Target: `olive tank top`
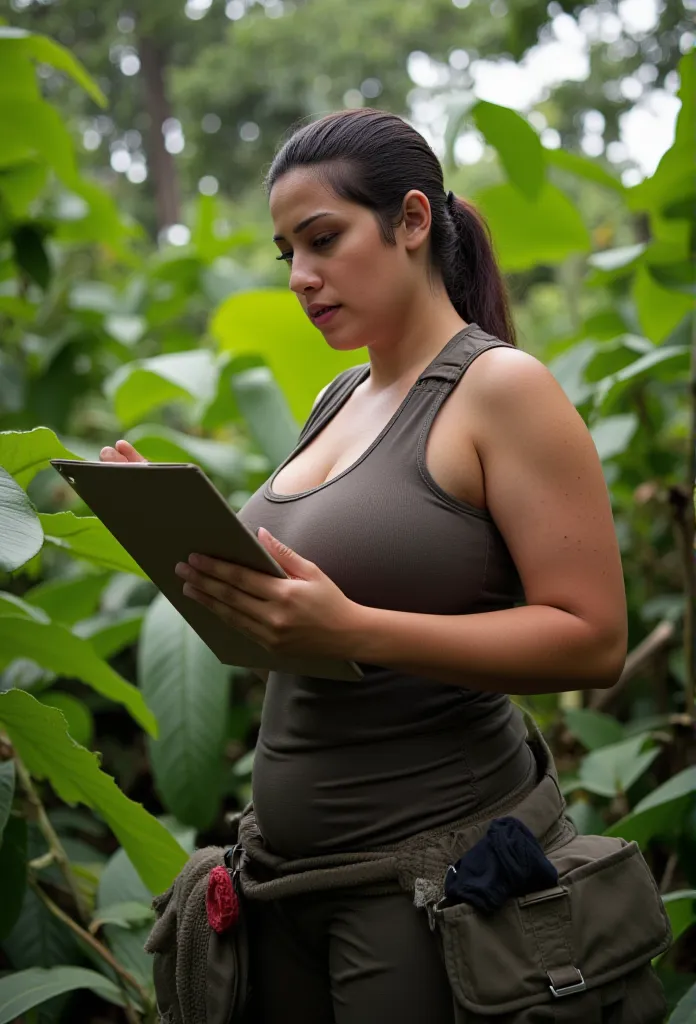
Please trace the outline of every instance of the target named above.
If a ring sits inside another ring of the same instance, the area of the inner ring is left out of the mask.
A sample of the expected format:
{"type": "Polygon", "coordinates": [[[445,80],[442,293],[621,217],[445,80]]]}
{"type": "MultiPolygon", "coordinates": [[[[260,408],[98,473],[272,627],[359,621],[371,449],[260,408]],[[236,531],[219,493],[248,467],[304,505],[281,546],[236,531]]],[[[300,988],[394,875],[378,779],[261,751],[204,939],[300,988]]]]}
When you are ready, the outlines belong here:
{"type": "MultiPolygon", "coordinates": [[[[532,776],[534,763],[521,713],[505,694],[476,691],[381,666],[359,663],[365,674],[359,682],[335,681],[274,671],[269,674],[253,770],[252,795],[258,825],[269,847],[285,858],[366,849],[400,841],[422,830],[448,824],[494,803],[532,776]]],[[[430,425],[452,389],[480,353],[505,344],[471,324],[455,335],[425,368],[381,433],[353,465],[321,485],[294,495],[275,494],[272,483],[281,470],[316,437],[370,373],[369,362],[341,372],[326,389],[304,425],[294,450],[237,513],[251,530],[261,526],[323,570],[351,600],[367,606],[438,615],[461,615],[507,608],[524,599],[518,572],[490,515],[446,493],[429,474],[424,458],[430,425]]]]}

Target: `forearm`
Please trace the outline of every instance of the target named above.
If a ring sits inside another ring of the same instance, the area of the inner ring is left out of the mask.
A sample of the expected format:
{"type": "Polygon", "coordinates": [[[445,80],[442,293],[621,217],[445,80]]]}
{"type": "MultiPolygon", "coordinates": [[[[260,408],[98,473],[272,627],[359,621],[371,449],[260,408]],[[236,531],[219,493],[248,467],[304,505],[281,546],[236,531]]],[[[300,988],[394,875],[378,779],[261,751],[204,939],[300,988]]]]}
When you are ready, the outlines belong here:
{"type": "Polygon", "coordinates": [[[575,615],[549,606],[533,605],[492,612],[450,616],[400,612],[357,605],[349,640],[352,660],[400,670],[471,689],[518,694],[553,692],[610,686],[615,682],[623,666],[625,651],[623,637],[599,636],[596,629],[575,615]]]}

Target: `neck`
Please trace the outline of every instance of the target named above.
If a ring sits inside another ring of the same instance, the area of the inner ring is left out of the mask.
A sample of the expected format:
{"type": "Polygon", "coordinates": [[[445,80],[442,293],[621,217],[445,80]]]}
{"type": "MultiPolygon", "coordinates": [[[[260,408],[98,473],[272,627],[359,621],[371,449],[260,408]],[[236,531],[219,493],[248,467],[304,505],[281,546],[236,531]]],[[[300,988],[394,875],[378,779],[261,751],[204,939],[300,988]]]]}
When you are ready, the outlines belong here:
{"type": "Polygon", "coordinates": [[[420,374],[433,360],[453,336],[465,328],[468,324],[456,312],[443,286],[436,291],[414,297],[395,329],[367,346],[371,364],[368,390],[378,392],[395,387],[407,390],[413,385],[420,374]]]}

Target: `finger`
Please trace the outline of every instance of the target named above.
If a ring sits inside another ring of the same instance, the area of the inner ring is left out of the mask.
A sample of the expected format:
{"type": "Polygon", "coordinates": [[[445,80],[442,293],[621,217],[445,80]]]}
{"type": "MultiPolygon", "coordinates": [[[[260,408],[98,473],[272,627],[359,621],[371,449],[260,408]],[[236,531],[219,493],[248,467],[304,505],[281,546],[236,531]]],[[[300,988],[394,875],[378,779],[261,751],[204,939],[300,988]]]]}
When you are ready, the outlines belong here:
{"type": "Polygon", "coordinates": [[[187,582],[184,587],[184,595],[196,601],[210,610],[226,624],[241,632],[249,638],[269,649],[267,639],[264,633],[262,624],[237,609],[233,609],[228,605],[210,594],[195,587],[187,582]]]}
{"type": "Polygon", "coordinates": [[[114,448],[106,446],[100,452],[100,461],[116,463],[124,463],[128,461],[126,457],[122,455],[114,448]]]}
{"type": "Polygon", "coordinates": [[[245,614],[263,619],[264,611],[267,611],[268,602],[260,600],[245,592],[229,585],[222,580],[197,572],[184,563],[181,568],[177,567],[175,571],[187,581],[184,588],[185,593],[187,587],[191,586],[198,591],[207,594],[222,604],[228,607],[245,614]]]}
{"type": "Polygon", "coordinates": [[[121,439],[116,442],[115,447],[116,451],[125,457],[125,461],[134,462],[148,462],[129,442],[121,439]]]}
{"type": "Polygon", "coordinates": [[[188,560],[189,565],[196,571],[219,580],[226,584],[259,598],[267,600],[280,596],[278,586],[279,580],[268,575],[228,561],[192,553],[188,560]]]}

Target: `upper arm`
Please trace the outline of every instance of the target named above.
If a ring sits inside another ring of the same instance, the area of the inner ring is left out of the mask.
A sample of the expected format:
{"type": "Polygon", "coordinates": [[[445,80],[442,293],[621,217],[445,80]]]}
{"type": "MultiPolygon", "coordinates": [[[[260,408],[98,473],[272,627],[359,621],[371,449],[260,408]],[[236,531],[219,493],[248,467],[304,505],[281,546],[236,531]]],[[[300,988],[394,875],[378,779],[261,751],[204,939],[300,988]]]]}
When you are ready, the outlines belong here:
{"type": "Polygon", "coordinates": [[[507,545],[520,574],[528,603],[553,606],[579,616],[613,646],[626,649],[626,609],[622,567],[607,488],[597,452],[585,423],[550,372],[533,357],[517,350],[495,349],[482,354],[470,367],[476,447],[484,470],[487,506],[507,545]]]}

